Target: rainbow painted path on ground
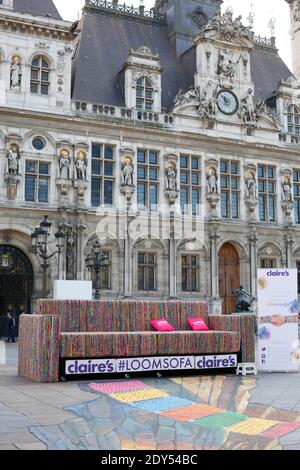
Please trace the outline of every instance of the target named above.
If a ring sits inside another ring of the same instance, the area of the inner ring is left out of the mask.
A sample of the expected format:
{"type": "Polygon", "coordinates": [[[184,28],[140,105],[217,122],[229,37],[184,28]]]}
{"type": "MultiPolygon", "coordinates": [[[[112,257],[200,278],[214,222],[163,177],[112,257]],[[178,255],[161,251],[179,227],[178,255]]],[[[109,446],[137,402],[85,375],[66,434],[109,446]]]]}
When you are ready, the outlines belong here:
{"type": "Polygon", "coordinates": [[[278,439],[300,428],[300,422],[285,422],[267,419],[250,417],[244,414],[230,411],[202,403],[197,403],[193,401],[171,395],[165,392],[147,385],[143,382],[138,380],[111,382],[101,383],[90,383],[88,386],[91,391],[109,396],[120,403],[126,404],[134,408],[148,412],[157,414],[176,421],[192,423],[208,430],[221,430],[229,434],[230,433],[247,436],[260,436],[272,440],[278,439]]]}

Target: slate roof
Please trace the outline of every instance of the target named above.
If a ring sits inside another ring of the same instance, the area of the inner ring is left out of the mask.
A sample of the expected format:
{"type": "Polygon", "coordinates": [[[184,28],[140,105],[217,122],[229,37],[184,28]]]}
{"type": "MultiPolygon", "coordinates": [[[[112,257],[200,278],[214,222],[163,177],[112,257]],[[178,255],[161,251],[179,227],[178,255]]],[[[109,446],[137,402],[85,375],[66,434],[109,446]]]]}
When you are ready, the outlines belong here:
{"type": "Polygon", "coordinates": [[[57,9],[52,0],[14,0],[14,10],[39,16],[50,16],[57,19],[62,19],[57,9]]]}
{"type": "MultiPolygon", "coordinates": [[[[194,75],[196,71],[196,60],[195,47],[191,47],[178,60],[169,40],[167,25],[161,22],[156,22],[100,10],[87,9],[84,14],[81,23],[82,28],[77,49],[74,56],[72,97],[77,100],[125,107],[123,88],[120,78],[120,72],[131,48],[136,49],[142,46],[147,46],[154,52],[159,54],[162,68],[162,107],[169,110],[180,88],[185,90],[194,83],[194,75]]],[[[275,48],[257,45],[251,53],[251,62],[252,78],[255,84],[255,92],[256,98],[260,97],[266,99],[270,97],[281,79],[285,79],[293,75],[278,54],[275,48]]]]}

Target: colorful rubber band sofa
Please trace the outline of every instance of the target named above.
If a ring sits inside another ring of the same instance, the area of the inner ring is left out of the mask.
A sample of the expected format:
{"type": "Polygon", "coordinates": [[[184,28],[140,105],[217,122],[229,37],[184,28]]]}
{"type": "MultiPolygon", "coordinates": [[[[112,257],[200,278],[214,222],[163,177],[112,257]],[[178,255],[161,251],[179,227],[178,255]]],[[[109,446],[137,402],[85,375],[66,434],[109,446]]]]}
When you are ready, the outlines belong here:
{"type": "Polygon", "coordinates": [[[208,305],[204,302],[178,302],[110,301],[70,301],[38,300],[37,315],[24,315],[20,316],[19,337],[19,375],[37,382],[57,382],[60,378],[59,364],[61,359],[123,358],[140,357],[220,354],[239,354],[240,362],[255,363],[255,315],[208,316],[208,305]],[[163,317],[175,327],[176,332],[166,333],[152,331],[150,320],[155,320],[163,317]],[[192,317],[205,319],[211,331],[205,332],[191,332],[186,320],[192,317]]]}

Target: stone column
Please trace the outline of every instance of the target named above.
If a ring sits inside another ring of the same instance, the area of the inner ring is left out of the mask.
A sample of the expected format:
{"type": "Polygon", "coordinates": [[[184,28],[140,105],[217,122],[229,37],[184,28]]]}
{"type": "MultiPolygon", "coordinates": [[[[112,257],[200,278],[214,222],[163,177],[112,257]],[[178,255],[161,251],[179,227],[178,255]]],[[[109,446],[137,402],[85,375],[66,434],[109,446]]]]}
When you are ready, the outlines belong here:
{"type": "Polygon", "coordinates": [[[249,240],[250,263],[250,290],[251,294],[255,297],[257,297],[257,243],[258,239],[256,231],[257,230],[253,227],[250,233],[249,240]]]}
{"type": "Polygon", "coordinates": [[[173,237],[169,242],[169,295],[170,299],[178,299],[177,292],[177,252],[176,241],[173,237]]]}
{"type": "Polygon", "coordinates": [[[219,238],[218,231],[218,227],[214,227],[210,232],[209,236],[210,246],[210,268],[211,280],[210,278],[211,286],[211,297],[209,302],[210,310],[210,314],[222,314],[222,301],[219,295],[219,263],[218,256],[217,243],[219,238]]]}
{"type": "Polygon", "coordinates": [[[293,247],[295,243],[295,239],[293,233],[290,231],[288,231],[288,232],[285,236],[286,257],[286,265],[287,269],[291,269],[294,268],[293,255],[293,247]]]}
{"type": "Polygon", "coordinates": [[[177,251],[175,235],[175,216],[173,211],[171,211],[170,216],[170,229],[169,252],[169,299],[178,299],[177,292],[177,251]]]}
{"type": "Polygon", "coordinates": [[[82,223],[79,223],[77,227],[77,280],[82,281],[84,280],[85,262],[84,258],[83,241],[83,234],[86,229],[86,225],[82,223]]]}
{"type": "Polygon", "coordinates": [[[124,241],[124,298],[132,298],[133,295],[132,290],[132,268],[133,270],[132,263],[132,242],[128,236],[124,241]]]}

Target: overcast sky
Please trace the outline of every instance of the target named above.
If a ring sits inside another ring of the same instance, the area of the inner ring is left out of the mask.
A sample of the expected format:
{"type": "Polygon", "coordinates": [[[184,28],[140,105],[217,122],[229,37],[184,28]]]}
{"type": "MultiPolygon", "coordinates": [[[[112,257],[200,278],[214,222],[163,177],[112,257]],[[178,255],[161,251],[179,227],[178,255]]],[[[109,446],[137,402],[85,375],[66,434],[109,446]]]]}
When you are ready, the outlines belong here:
{"type": "MultiPolygon", "coordinates": [[[[280,55],[291,68],[291,53],[289,33],[290,25],[290,17],[288,4],[283,0],[224,0],[223,9],[231,5],[236,15],[242,14],[246,25],[248,25],[247,18],[251,9],[251,4],[255,15],[255,29],[256,33],[265,36],[270,36],[270,30],[268,25],[271,18],[275,18],[276,22],[275,27],[277,42],[280,51],[280,55]]],[[[76,20],[81,9],[84,4],[84,0],[53,0],[59,10],[63,18],[67,20],[76,20]]],[[[155,0],[145,0],[145,4],[147,8],[153,7],[155,0]]],[[[139,0],[126,0],[127,5],[133,4],[139,6],[139,0]]],[[[120,0],[121,4],[124,0],[120,0]]]]}

